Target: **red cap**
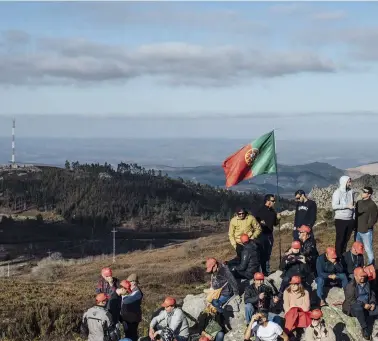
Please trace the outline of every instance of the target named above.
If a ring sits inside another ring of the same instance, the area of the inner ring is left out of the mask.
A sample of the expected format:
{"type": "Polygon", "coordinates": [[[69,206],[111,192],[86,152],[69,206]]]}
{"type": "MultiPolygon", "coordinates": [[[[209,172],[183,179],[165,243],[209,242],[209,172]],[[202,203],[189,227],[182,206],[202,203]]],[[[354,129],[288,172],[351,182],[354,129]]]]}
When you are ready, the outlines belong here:
{"type": "Polygon", "coordinates": [[[304,232],[309,233],[311,232],[311,228],[310,227],[306,225],[302,225],[298,230],[300,232],[304,232]]]}
{"type": "Polygon", "coordinates": [[[354,248],[357,253],[358,254],[359,254],[363,255],[364,253],[364,246],[361,242],[357,241],[353,243],[352,248],[354,248]]]}
{"type": "Polygon", "coordinates": [[[208,258],[206,262],[206,272],[208,272],[208,273],[212,271],[213,267],[217,264],[217,260],[214,258],[208,258]]]}
{"type": "Polygon", "coordinates": [[[321,310],[319,309],[315,309],[311,311],[310,316],[311,319],[318,320],[321,318],[322,318],[323,314],[321,310]]]}
{"type": "Polygon", "coordinates": [[[368,275],[364,270],[362,267],[358,267],[354,269],[354,276],[359,277],[368,277],[368,275]]]}
{"type": "Polygon", "coordinates": [[[101,294],[96,295],[96,302],[99,303],[106,301],[109,299],[109,296],[103,293],[99,293],[101,294]]]}
{"type": "Polygon", "coordinates": [[[258,272],[254,274],[254,280],[264,280],[264,274],[260,272],[258,272]]]}
{"type": "Polygon", "coordinates": [[[328,257],[328,258],[332,259],[336,259],[337,257],[336,251],[334,247],[329,247],[326,249],[326,253],[328,257]]]}
{"type": "Polygon", "coordinates": [[[301,243],[298,241],[293,241],[291,245],[291,248],[296,249],[300,249],[301,247],[301,243]]]}
{"type": "Polygon", "coordinates": [[[101,275],[105,277],[111,277],[112,275],[112,270],[109,268],[103,268],[101,271],[101,275]]]}
{"type": "Polygon", "coordinates": [[[167,307],[176,305],[176,301],[175,298],[171,297],[166,297],[164,301],[161,305],[163,307],[167,307]]]}
{"type": "Polygon", "coordinates": [[[250,239],[248,235],[246,234],[242,234],[240,237],[240,239],[243,244],[248,243],[250,239]]]}
{"type": "Polygon", "coordinates": [[[293,276],[291,279],[290,284],[301,284],[301,277],[299,276],[293,276]]]}
{"type": "Polygon", "coordinates": [[[131,292],[131,284],[130,282],[126,280],[123,280],[120,282],[120,286],[127,290],[127,291],[131,292]]]}

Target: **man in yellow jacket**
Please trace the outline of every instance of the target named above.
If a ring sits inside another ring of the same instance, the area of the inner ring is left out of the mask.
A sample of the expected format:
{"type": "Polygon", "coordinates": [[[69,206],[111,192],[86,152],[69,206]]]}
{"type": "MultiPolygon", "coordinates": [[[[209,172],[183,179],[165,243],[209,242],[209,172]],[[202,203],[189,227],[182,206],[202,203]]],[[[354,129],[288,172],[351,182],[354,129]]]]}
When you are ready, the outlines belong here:
{"type": "Polygon", "coordinates": [[[250,238],[255,240],[261,235],[262,229],[260,225],[254,216],[250,215],[246,210],[247,209],[241,208],[243,209],[238,209],[236,215],[231,219],[229,229],[229,239],[231,244],[235,249],[238,257],[240,258],[243,245],[240,239],[241,234],[247,234],[250,238]]]}

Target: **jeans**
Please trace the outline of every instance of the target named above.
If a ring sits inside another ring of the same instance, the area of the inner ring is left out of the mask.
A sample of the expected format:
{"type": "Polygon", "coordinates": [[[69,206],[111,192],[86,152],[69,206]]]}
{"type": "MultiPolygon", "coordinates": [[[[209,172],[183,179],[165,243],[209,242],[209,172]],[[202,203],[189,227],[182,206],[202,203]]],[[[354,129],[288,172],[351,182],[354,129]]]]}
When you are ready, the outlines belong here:
{"type": "Polygon", "coordinates": [[[367,317],[370,316],[377,316],[378,314],[378,309],[377,305],[373,311],[369,311],[363,308],[363,307],[362,303],[357,302],[354,304],[352,304],[351,309],[351,314],[352,316],[357,318],[357,319],[360,324],[361,328],[367,328],[367,317]]]}
{"type": "Polygon", "coordinates": [[[293,241],[299,241],[299,234],[298,229],[294,229],[293,232],[293,241]]]}
{"type": "MultiPolygon", "coordinates": [[[[246,303],[248,304],[245,304],[245,312],[246,324],[249,324],[254,314],[257,313],[257,308],[250,303],[246,303]]],[[[279,315],[269,312],[268,316],[268,320],[272,321],[278,324],[280,324],[281,320],[279,315]]]]}
{"type": "Polygon", "coordinates": [[[139,337],[138,336],[138,330],[139,322],[135,322],[131,323],[132,322],[126,322],[127,324],[127,330],[125,327],[125,337],[130,339],[132,341],[137,341],[139,337]]]}
{"type": "Polygon", "coordinates": [[[225,334],[223,333],[225,332],[221,331],[217,333],[214,341],[223,341],[224,339],[225,334]]]}
{"type": "Polygon", "coordinates": [[[263,275],[268,275],[270,272],[270,260],[272,252],[274,240],[273,234],[269,233],[263,233],[261,239],[260,253],[261,261],[261,271],[265,274],[263,275]]]}
{"type": "Polygon", "coordinates": [[[335,219],[336,237],[335,247],[337,255],[341,260],[341,258],[343,253],[345,253],[348,242],[353,232],[355,225],[355,221],[353,220],[347,220],[335,219]]]}
{"type": "Polygon", "coordinates": [[[222,306],[232,297],[230,296],[224,296],[222,295],[218,298],[220,299],[216,299],[212,300],[211,304],[214,306],[219,313],[223,313],[223,309],[222,306]]]}
{"type": "Polygon", "coordinates": [[[375,260],[373,248],[373,230],[369,228],[368,232],[364,233],[358,232],[356,233],[355,240],[360,242],[363,243],[365,249],[368,257],[368,264],[374,264],[375,260]]]}
{"type": "MultiPolygon", "coordinates": [[[[332,280],[328,278],[318,277],[316,278],[317,290],[317,295],[319,299],[323,300],[325,299],[324,294],[324,286],[332,280]]],[[[341,283],[342,288],[345,288],[348,283],[348,277],[343,273],[338,273],[335,278],[342,282],[341,283]]]]}

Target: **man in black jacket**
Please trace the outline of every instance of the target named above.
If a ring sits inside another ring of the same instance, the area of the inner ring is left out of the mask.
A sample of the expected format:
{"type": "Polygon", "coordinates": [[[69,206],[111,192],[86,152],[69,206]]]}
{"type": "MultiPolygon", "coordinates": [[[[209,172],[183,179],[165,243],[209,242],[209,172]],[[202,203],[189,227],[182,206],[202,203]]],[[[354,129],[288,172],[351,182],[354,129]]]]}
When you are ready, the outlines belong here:
{"type": "Polygon", "coordinates": [[[305,258],[306,263],[310,268],[313,273],[316,273],[316,261],[319,255],[318,250],[317,252],[316,242],[314,238],[311,238],[311,228],[305,225],[303,225],[298,229],[300,244],[301,242],[301,253],[305,258]]]}
{"type": "Polygon", "coordinates": [[[267,276],[270,272],[270,259],[272,251],[274,241],[273,234],[274,230],[274,226],[278,225],[280,217],[277,213],[274,208],[275,202],[275,198],[273,194],[266,194],[264,200],[264,205],[259,208],[255,215],[256,219],[260,224],[262,228],[262,232],[258,240],[261,252],[260,251],[261,259],[261,268],[263,273],[267,276]]]}
{"type": "Polygon", "coordinates": [[[131,283],[126,280],[122,280],[119,285],[119,289],[118,287],[111,295],[108,302],[107,307],[108,310],[112,316],[112,319],[114,323],[117,327],[119,329],[120,316],[121,310],[122,296],[128,295],[130,293],[130,289],[131,283]]]}
{"type": "Polygon", "coordinates": [[[367,326],[367,320],[368,316],[378,316],[378,310],[376,302],[376,297],[374,291],[370,289],[370,284],[367,279],[368,276],[365,272],[362,267],[359,267],[354,270],[354,278],[344,289],[345,300],[342,306],[342,310],[346,315],[356,317],[361,326],[364,339],[370,340],[371,336],[367,326]]]}
{"type": "Polygon", "coordinates": [[[284,291],[289,285],[292,276],[300,276],[302,279],[304,284],[307,283],[307,280],[310,273],[310,269],[303,254],[301,252],[301,243],[298,241],[293,241],[290,249],[284,255],[281,262],[280,269],[283,273],[282,274],[282,280],[279,292],[280,297],[282,297],[284,291]]]}
{"type": "Polygon", "coordinates": [[[264,274],[260,272],[254,273],[254,279],[253,283],[246,287],[245,292],[244,298],[245,306],[245,316],[247,325],[251,322],[252,316],[256,313],[261,309],[265,309],[269,310],[274,305],[278,304],[279,300],[277,296],[278,293],[273,291],[271,287],[264,284],[264,274]]]}
{"type": "Polygon", "coordinates": [[[250,280],[252,279],[254,274],[259,271],[260,265],[260,258],[258,245],[252,240],[250,240],[248,234],[243,234],[239,237],[243,245],[243,250],[242,248],[240,263],[237,265],[231,267],[231,271],[235,278],[245,279],[250,280]]]}
{"type": "Polygon", "coordinates": [[[241,302],[241,298],[239,294],[238,286],[235,278],[227,265],[221,263],[214,258],[208,258],[206,262],[206,272],[211,274],[211,289],[218,289],[222,288],[219,299],[214,299],[211,303],[217,310],[218,312],[223,313],[223,306],[233,295],[237,295],[239,302],[241,302]]]}
{"type": "Polygon", "coordinates": [[[299,190],[295,192],[295,200],[297,204],[295,212],[294,223],[293,240],[299,240],[299,235],[297,229],[303,225],[309,226],[312,229],[316,221],[317,215],[317,206],[314,200],[308,199],[304,191],[303,190],[299,190]]]}
{"type": "Polygon", "coordinates": [[[362,243],[360,242],[354,242],[350,251],[345,252],[342,257],[341,261],[346,274],[351,279],[355,278],[354,277],[354,270],[358,267],[363,267],[364,265],[364,247],[362,243]]]}

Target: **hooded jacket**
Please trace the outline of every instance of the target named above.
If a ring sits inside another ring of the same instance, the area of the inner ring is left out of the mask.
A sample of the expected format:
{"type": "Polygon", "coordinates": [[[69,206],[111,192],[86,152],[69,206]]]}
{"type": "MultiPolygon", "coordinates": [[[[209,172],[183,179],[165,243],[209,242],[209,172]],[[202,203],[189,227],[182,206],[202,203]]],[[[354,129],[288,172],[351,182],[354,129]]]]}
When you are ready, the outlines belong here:
{"type": "Polygon", "coordinates": [[[117,339],[117,335],[115,326],[112,320],[112,316],[104,307],[100,306],[94,306],[87,311],[84,315],[82,321],[82,325],[88,333],[88,341],[106,341],[113,340],[117,339]]]}
{"type": "Polygon", "coordinates": [[[260,225],[254,216],[247,214],[245,218],[241,219],[237,216],[233,217],[230,222],[229,231],[229,239],[233,247],[236,248],[236,244],[242,244],[240,238],[241,234],[246,234],[252,239],[256,239],[261,234],[262,230],[260,225]]]}
{"type": "Polygon", "coordinates": [[[346,186],[347,183],[350,178],[349,176],[342,176],[339,181],[340,185],[338,189],[333,193],[332,200],[332,208],[335,213],[335,219],[346,220],[350,220],[354,219],[354,210],[347,207],[354,204],[354,193],[352,189],[347,189],[346,186]]]}

